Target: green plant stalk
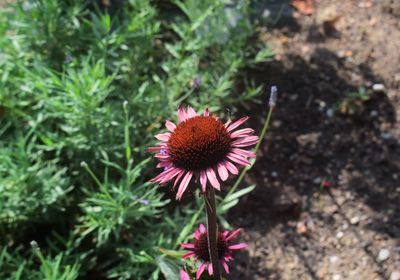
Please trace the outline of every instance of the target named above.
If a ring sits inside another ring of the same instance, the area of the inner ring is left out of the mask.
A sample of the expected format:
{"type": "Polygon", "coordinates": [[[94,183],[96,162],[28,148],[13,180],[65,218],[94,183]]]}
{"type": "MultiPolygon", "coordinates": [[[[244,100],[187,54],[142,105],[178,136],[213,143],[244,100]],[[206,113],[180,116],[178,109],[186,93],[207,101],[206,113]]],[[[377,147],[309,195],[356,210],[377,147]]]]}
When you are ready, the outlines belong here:
{"type": "Polygon", "coordinates": [[[210,188],[204,195],[204,200],[206,209],[207,219],[207,236],[210,259],[213,269],[213,280],[220,280],[219,261],[218,251],[217,244],[217,218],[216,214],[215,195],[214,189],[210,188]]]}
{"type": "MultiPolygon", "coordinates": [[[[268,114],[263,127],[262,131],[260,135],[259,140],[254,150],[255,155],[258,151],[266,133],[269,127],[274,107],[270,105],[269,109],[268,114]]],[[[253,159],[251,162],[250,166],[246,166],[242,171],[235,183],[231,189],[225,197],[224,200],[234,193],[243,179],[245,175],[253,166],[256,160],[257,159],[253,159]]]]}

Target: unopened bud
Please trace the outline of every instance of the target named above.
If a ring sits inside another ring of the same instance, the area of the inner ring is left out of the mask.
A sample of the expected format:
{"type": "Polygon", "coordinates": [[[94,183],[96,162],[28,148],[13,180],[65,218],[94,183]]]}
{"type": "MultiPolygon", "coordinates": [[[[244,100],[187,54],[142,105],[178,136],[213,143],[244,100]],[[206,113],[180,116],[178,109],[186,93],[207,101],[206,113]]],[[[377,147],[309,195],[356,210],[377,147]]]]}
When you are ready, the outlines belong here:
{"type": "Polygon", "coordinates": [[[277,95],[278,93],[277,88],[276,86],[272,86],[270,91],[269,106],[273,108],[274,107],[276,106],[277,95]]]}

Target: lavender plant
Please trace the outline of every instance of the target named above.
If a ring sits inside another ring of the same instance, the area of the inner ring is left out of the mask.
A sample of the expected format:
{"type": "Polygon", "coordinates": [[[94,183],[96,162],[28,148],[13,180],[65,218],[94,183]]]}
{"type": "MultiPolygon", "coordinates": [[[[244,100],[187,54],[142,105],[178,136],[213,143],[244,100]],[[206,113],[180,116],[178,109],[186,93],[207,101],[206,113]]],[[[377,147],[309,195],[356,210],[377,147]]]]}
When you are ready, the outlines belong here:
{"type": "MultiPolygon", "coordinates": [[[[253,31],[249,18],[247,1],[239,1],[234,6],[219,0],[193,1],[155,1],[145,0],[113,1],[112,7],[92,4],[96,1],[20,0],[0,11],[0,233],[2,237],[0,255],[0,279],[161,279],[178,279],[182,253],[178,246],[188,238],[197,224],[204,221],[203,201],[196,197],[189,207],[179,208],[168,197],[168,193],[153,187],[149,181],[154,173],[152,158],[145,150],[153,140],[152,135],[159,130],[161,120],[171,117],[179,104],[186,103],[198,108],[208,107],[214,112],[240,101],[254,99],[261,90],[239,74],[243,68],[253,64],[259,57],[249,39],[253,31]],[[241,91],[234,90],[233,83],[238,80],[245,85],[241,91]]],[[[217,206],[217,214],[221,215],[245,193],[239,190],[217,206]]]]}

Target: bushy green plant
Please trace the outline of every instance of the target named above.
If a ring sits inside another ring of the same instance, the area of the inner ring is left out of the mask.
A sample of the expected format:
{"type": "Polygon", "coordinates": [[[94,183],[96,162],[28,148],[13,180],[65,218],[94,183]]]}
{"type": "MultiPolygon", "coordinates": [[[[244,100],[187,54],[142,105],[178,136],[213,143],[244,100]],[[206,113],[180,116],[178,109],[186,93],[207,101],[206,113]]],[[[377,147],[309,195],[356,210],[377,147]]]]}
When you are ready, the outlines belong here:
{"type": "MultiPolygon", "coordinates": [[[[235,2],[214,0],[158,1],[143,0],[113,1],[113,7],[100,6],[92,1],[33,0],[18,2],[0,12],[0,226],[2,250],[0,256],[0,279],[98,279],[102,277],[116,279],[160,279],[161,272],[166,279],[177,279],[179,254],[177,245],[190,235],[192,227],[204,217],[202,211],[192,211],[189,207],[177,208],[168,198],[168,191],[161,191],[147,182],[153,175],[153,165],[146,149],[153,141],[153,135],[162,125],[161,120],[175,117],[176,108],[182,103],[189,103],[200,109],[207,106],[214,110],[226,107],[235,102],[252,98],[260,92],[260,88],[253,87],[239,72],[258,58],[249,40],[252,32],[246,0],[235,2]],[[235,83],[245,85],[236,88],[235,83]]],[[[225,211],[234,205],[238,196],[233,197],[220,210],[225,211]]]]}

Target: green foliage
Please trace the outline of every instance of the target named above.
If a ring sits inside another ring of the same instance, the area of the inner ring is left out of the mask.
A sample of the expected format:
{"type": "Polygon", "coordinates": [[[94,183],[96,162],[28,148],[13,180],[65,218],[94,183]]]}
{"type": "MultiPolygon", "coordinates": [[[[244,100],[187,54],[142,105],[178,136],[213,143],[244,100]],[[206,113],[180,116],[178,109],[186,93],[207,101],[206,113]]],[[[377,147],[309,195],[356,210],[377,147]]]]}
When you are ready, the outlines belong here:
{"type": "Polygon", "coordinates": [[[358,92],[352,92],[350,93],[338,103],[337,108],[336,110],[340,113],[346,115],[357,115],[361,114],[364,110],[364,103],[368,101],[371,98],[370,93],[368,93],[363,87],[359,88],[358,92]]]}
{"type": "MultiPolygon", "coordinates": [[[[196,199],[192,206],[178,207],[167,198],[169,190],[162,191],[148,182],[156,173],[152,157],[146,150],[154,141],[153,135],[160,130],[164,119],[174,119],[179,103],[191,104],[200,110],[207,106],[212,110],[217,110],[241,101],[252,99],[261,91],[240,72],[244,67],[251,66],[269,56],[267,49],[262,49],[258,55],[249,39],[252,34],[247,1],[239,1],[234,5],[228,1],[217,0],[155,1],[146,0],[113,1],[110,8],[99,7],[92,1],[37,0],[33,1],[20,1],[0,12],[0,227],[2,250],[0,254],[0,279],[87,279],[99,277],[114,279],[160,279],[162,273],[166,279],[174,279],[181,263],[178,245],[189,237],[194,226],[204,218],[200,200],[196,199]],[[29,246],[33,238],[37,243],[29,246]]],[[[239,197],[252,189],[248,188],[226,199],[220,210],[222,214],[236,204],[239,197]]]]}

